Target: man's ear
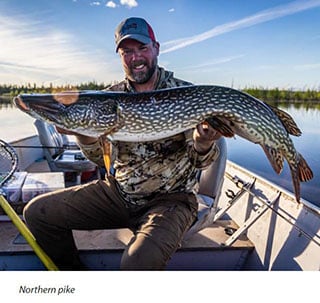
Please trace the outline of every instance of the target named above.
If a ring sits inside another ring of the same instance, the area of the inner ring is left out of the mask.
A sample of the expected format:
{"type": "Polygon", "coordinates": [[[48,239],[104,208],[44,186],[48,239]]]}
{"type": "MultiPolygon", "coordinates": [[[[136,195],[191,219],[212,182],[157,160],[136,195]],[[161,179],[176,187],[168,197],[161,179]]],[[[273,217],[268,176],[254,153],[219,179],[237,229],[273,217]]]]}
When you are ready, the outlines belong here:
{"type": "Polygon", "coordinates": [[[152,43],[154,44],[154,46],[157,50],[157,55],[159,55],[160,51],[160,43],[156,41],[152,43]]]}

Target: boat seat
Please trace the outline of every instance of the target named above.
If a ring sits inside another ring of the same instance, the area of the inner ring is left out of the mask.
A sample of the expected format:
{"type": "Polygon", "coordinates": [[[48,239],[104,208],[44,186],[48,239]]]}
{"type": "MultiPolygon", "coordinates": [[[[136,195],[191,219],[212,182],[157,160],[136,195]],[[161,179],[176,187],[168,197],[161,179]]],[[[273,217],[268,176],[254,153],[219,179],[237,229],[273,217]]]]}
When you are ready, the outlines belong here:
{"type": "Polygon", "coordinates": [[[221,137],[217,142],[217,144],[220,150],[220,154],[217,160],[211,164],[208,168],[199,172],[198,179],[198,187],[196,190],[197,194],[197,198],[199,205],[198,211],[198,215],[197,219],[186,234],[183,240],[188,240],[192,235],[205,228],[209,226],[214,222],[214,218],[217,211],[218,200],[220,196],[223,183],[227,159],[227,147],[225,138],[221,137]]]}
{"type": "Polygon", "coordinates": [[[54,125],[44,122],[40,120],[36,120],[34,124],[38,132],[40,143],[43,145],[44,155],[52,172],[75,172],[77,175],[77,184],[81,184],[81,173],[88,171],[95,171],[97,168],[96,164],[87,159],[79,148],[75,143],[70,143],[66,135],[59,134],[54,125]]]}

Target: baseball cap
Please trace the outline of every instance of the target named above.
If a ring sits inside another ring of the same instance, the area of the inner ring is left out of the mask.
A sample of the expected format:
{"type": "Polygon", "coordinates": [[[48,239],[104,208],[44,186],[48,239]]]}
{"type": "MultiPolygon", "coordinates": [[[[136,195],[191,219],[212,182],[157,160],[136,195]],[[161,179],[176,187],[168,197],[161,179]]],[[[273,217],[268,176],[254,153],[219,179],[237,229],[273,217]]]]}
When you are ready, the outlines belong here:
{"type": "Polygon", "coordinates": [[[133,17],[126,19],[120,23],[116,29],[115,33],[116,53],[118,49],[121,42],[128,38],[136,40],[144,44],[148,44],[152,42],[152,41],[156,41],[154,33],[151,27],[144,19],[136,17],[133,17]]]}

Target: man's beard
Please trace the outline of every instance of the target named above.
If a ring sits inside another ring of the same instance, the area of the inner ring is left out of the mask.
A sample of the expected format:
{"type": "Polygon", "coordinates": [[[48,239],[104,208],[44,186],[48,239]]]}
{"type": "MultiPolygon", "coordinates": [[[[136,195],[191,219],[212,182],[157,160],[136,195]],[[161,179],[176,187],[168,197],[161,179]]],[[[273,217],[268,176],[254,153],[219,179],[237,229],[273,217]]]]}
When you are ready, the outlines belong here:
{"type": "Polygon", "coordinates": [[[155,60],[154,59],[151,63],[151,65],[149,65],[145,62],[141,62],[135,63],[135,66],[138,66],[140,64],[145,64],[146,68],[147,67],[146,71],[134,71],[133,67],[129,67],[127,72],[127,76],[129,80],[135,82],[139,84],[143,84],[149,81],[156,69],[157,65],[157,61],[155,60]]]}

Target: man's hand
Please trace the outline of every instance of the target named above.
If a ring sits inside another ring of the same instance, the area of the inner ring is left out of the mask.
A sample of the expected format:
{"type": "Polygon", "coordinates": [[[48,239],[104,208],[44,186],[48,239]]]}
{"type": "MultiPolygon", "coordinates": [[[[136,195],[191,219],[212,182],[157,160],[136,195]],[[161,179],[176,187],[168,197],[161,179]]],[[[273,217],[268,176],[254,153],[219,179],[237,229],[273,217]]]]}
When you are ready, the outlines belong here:
{"type": "Polygon", "coordinates": [[[97,142],[98,140],[98,138],[94,137],[86,136],[73,131],[63,129],[57,126],[56,127],[57,131],[62,134],[68,135],[72,135],[76,136],[78,141],[83,144],[85,145],[89,145],[97,142]]]}
{"type": "Polygon", "coordinates": [[[219,139],[222,135],[217,131],[210,126],[207,122],[203,122],[197,126],[193,133],[194,147],[195,150],[200,154],[206,154],[211,148],[214,142],[219,139]]]}

